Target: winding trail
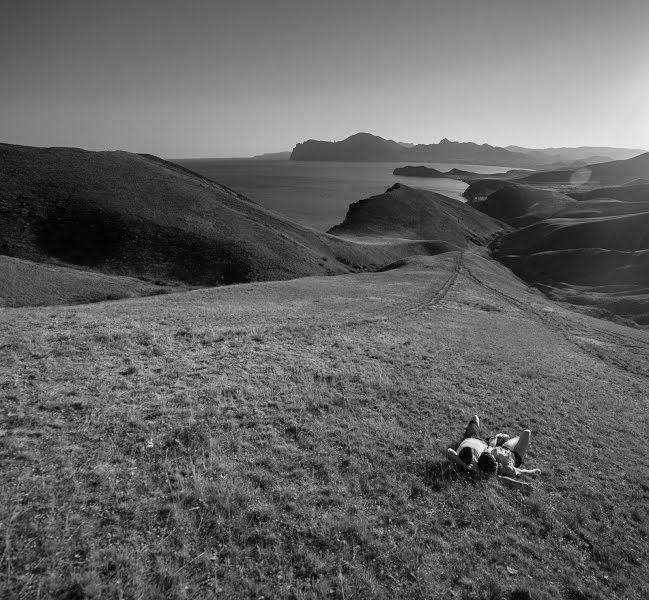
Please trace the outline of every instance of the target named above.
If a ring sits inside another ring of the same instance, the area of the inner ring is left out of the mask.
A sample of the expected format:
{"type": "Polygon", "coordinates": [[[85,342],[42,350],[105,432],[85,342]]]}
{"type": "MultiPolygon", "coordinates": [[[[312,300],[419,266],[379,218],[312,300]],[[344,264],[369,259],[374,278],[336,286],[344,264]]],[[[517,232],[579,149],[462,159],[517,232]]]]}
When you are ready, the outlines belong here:
{"type": "Polygon", "coordinates": [[[649,378],[649,343],[634,337],[633,341],[641,344],[643,346],[627,345],[627,339],[620,335],[595,327],[585,328],[582,321],[578,330],[570,326],[569,319],[557,318],[555,311],[535,309],[531,302],[526,303],[485,282],[475,275],[464,261],[463,263],[464,274],[472,281],[478,285],[503,299],[514,306],[519,310],[561,336],[569,343],[588,355],[604,362],[623,371],[631,372],[649,378]],[[621,345],[627,350],[633,350],[633,360],[627,355],[623,361],[614,355],[615,349],[610,352],[605,351],[606,346],[621,345]],[[609,341],[597,339],[595,344],[581,343],[574,338],[584,339],[592,331],[600,338],[608,338],[609,341]]]}

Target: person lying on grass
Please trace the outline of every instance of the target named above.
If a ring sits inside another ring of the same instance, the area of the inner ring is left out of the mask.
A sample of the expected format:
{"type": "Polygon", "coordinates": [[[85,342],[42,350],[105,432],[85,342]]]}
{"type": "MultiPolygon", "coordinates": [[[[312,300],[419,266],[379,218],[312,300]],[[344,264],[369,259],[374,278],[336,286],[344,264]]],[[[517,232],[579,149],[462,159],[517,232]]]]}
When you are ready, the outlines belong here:
{"type": "Polygon", "coordinates": [[[525,430],[520,435],[513,438],[505,434],[500,433],[486,441],[480,436],[480,425],[478,416],[474,415],[467,426],[461,443],[456,451],[451,448],[447,448],[447,457],[463,471],[476,474],[495,475],[505,484],[516,489],[532,489],[532,484],[514,479],[523,474],[541,474],[540,469],[521,469],[520,467],[525,459],[530,444],[531,436],[530,430],[525,430]]]}

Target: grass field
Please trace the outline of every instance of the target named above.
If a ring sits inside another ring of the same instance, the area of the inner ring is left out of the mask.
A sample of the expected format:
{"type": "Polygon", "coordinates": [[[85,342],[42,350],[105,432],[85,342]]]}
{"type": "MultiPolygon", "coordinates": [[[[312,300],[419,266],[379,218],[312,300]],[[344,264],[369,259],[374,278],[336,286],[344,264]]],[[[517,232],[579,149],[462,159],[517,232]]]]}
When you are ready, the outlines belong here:
{"type": "Polygon", "coordinates": [[[4,309],[0,312],[0,452],[3,484],[0,489],[0,598],[342,598],[404,598],[546,600],[640,599],[649,597],[649,465],[646,459],[649,386],[649,333],[571,312],[531,291],[499,265],[466,251],[414,261],[392,271],[237,286],[75,307],[4,309]],[[523,495],[494,481],[473,481],[457,475],[443,458],[446,447],[457,443],[470,416],[480,414],[485,432],[533,430],[528,465],[544,471],[531,493],[523,495]]]}

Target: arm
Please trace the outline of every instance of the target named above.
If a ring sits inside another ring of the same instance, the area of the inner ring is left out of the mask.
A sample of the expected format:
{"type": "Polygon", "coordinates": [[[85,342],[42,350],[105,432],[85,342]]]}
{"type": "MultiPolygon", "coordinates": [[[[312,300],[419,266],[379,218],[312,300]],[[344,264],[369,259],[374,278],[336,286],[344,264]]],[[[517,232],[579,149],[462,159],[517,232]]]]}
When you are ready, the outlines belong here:
{"type": "Polygon", "coordinates": [[[499,474],[498,479],[508,487],[522,491],[531,491],[534,489],[532,484],[510,478],[511,477],[500,476],[499,474]]]}
{"type": "Polygon", "coordinates": [[[489,448],[493,448],[497,446],[501,446],[510,439],[509,435],[503,433],[499,433],[492,437],[489,441],[489,448]]]}
{"type": "Polygon", "coordinates": [[[455,466],[459,468],[465,472],[469,472],[469,473],[473,472],[473,469],[461,460],[455,450],[448,448],[446,452],[447,457],[455,466]]]}
{"type": "Polygon", "coordinates": [[[516,468],[517,475],[524,474],[536,475],[540,475],[542,470],[538,468],[534,469],[524,469],[516,468]]]}

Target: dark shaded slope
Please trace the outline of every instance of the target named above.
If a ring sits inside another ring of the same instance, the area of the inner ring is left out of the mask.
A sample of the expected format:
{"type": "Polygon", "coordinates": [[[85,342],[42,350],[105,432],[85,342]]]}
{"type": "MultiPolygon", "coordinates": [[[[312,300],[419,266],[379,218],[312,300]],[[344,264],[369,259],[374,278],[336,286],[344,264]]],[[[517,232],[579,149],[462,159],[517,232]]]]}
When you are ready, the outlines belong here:
{"type": "Polygon", "coordinates": [[[330,229],[329,233],[345,237],[362,238],[396,238],[412,240],[436,240],[464,247],[469,243],[483,244],[488,243],[494,234],[501,233],[507,229],[505,225],[460,202],[433,192],[415,189],[396,183],[383,194],[364,199],[350,205],[348,212],[343,223],[330,229]]]}
{"type": "Polygon", "coordinates": [[[476,207],[490,195],[505,186],[507,182],[502,179],[497,179],[488,178],[475,181],[470,184],[469,185],[462,194],[467,200],[469,204],[476,207]]]}
{"type": "Polygon", "coordinates": [[[644,287],[649,291],[649,250],[631,251],[621,251],[598,248],[582,248],[541,252],[529,255],[510,255],[502,257],[501,261],[523,279],[549,285],[559,282],[585,286],[592,286],[601,292],[606,288],[610,291],[616,291],[629,285],[644,287]]]}
{"type": "MultiPolygon", "coordinates": [[[[329,250],[322,236],[285,220],[226,188],[174,165],[156,159],[123,152],[90,152],[74,149],[40,149],[2,145],[0,149],[1,188],[0,193],[0,253],[39,262],[61,262],[92,268],[106,273],[128,275],[203,285],[292,277],[326,271],[319,263],[329,250]]],[[[336,272],[347,270],[340,264],[336,272]]]]}
{"type": "Polygon", "coordinates": [[[284,279],[308,275],[344,273],[354,268],[377,267],[411,253],[411,249],[402,246],[375,248],[340,240],[298,225],[256,204],[240,194],[179,166],[154,157],[121,152],[91,152],[67,148],[40,148],[0,145],[0,254],[37,262],[79,266],[106,274],[132,276],[169,283],[178,282],[193,285],[213,285],[258,280],[284,279]]]}
{"type": "Polygon", "coordinates": [[[574,198],[581,201],[602,198],[607,198],[627,202],[649,202],[649,183],[637,183],[618,186],[612,186],[581,192],[572,192],[568,194],[574,198]]]}
{"type": "Polygon", "coordinates": [[[649,212],[627,215],[578,219],[564,218],[548,219],[516,231],[502,238],[495,250],[497,255],[520,254],[532,254],[537,252],[583,248],[601,248],[610,250],[633,251],[649,249],[649,212]]]}
{"type": "Polygon", "coordinates": [[[620,316],[642,324],[649,324],[649,212],[592,217],[587,216],[577,217],[582,205],[593,205],[592,210],[603,212],[632,210],[642,203],[602,202],[594,200],[579,203],[570,217],[570,211],[563,211],[569,217],[548,219],[506,235],[491,246],[496,258],[520,277],[542,289],[552,298],[592,309],[597,316],[620,316]]]}
{"type": "Polygon", "coordinates": [[[521,278],[540,287],[550,298],[582,307],[595,316],[615,319],[616,315],[642,325],[649,325],[649,250],[630,252],[593,248],[549,251],[526,255],[503,255],[499,260],[521,278]]]}
{"type": "Polygon", "coordinates": [[[518,181],[525,184],[552,183],[570,183],[576,170],[560,169],[562,170],[540,171],[521,177],[518,181]]]}
{"type": "Polygon", "coordinates": [[[476,208],[488,215],[516,227],[522,227],[551,216],[559,211],[577,204],[577,201],[563,194],[556,192],[513,183],[506,183],[489,195],[476,208]]]}

